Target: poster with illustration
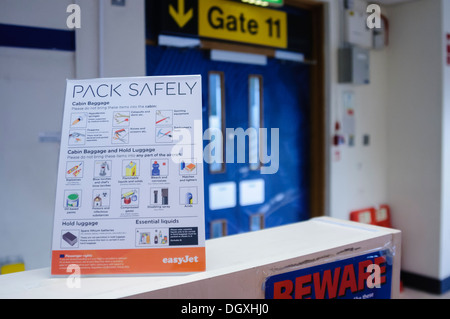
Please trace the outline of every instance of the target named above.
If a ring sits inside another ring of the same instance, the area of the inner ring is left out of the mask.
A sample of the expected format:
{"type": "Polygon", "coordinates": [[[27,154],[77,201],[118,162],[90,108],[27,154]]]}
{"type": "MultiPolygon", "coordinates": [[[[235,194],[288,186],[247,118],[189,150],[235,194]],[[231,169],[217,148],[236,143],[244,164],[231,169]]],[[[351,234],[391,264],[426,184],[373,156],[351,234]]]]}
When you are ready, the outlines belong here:
{"type": "Polygon", "coordinates": [[[51,273],[55,276],[70,276],[69,265],[79,265],[81,275],[105,275],[200,272],[205,270],[205,247],[202,136],[194,133],[202,130],[202,106],[201,77],[197,75],[183,76],[122,78],[107,78],[67,81],[55,205],[51,273]]]}

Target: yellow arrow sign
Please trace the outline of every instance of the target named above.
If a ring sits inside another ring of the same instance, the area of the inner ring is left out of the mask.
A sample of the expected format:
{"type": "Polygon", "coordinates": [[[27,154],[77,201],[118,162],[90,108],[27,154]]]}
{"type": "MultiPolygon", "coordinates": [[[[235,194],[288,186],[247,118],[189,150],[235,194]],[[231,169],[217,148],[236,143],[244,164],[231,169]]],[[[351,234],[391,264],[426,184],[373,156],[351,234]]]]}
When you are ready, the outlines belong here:
{"type": "Polygon", "coordinates": [[[180,28],[183,28],[189,21],[193,16],[193,10],[192,8],[188,10],[189,11],[185,13],[185,1],[183,0],[178,0],[178,11],[176,11],[174,7],[171,5],[169,5],[169,13],[175,21],[180,28]]]}

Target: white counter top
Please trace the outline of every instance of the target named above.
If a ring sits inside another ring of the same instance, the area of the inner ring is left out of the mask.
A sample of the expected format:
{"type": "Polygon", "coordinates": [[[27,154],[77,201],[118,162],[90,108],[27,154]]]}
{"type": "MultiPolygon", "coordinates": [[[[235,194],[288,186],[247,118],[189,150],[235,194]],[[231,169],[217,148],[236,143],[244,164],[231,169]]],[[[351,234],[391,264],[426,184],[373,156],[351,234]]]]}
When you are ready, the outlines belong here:
{"type": "MultiPolygon", "coordinates": [[[[54,278],[50,276],[50,268],[34,270],[0,276],[0,298],[131,298],[264,298],[261,282],[276,269],[288,269],[294,265],[313,266],[330,260],[347,256],[357,253],[388,246],[395,249],[393,272],[393,287],[398,287],[400,268],[400,231],[329,218],[321,217],[304,222],[206,241],[206,272],[176,275],[158,275],[107,277],[80,277],[80,287],[69,287],[75,282],[70,278],[54,278]]],[[[397,297],[397,291],[393,289],[393,297],[397,297]]]]}

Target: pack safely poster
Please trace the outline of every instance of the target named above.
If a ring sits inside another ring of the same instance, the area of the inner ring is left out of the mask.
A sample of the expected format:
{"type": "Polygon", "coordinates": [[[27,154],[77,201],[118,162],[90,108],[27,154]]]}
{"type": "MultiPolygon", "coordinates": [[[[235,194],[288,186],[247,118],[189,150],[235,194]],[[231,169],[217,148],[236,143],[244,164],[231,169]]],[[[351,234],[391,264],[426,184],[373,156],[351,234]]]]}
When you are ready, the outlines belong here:
{"type": "Polygon", "coordinates": [[[196,272],[205,270],[205,247],[203,183],[202,124],[202,106],[201,77],[197,75],[181,76],[123,78],[108,78],[85,80],[68,80],[67,85],[61,139],[55,207],[51,271],[52,275],[69,275],[73,265],[79,266],[80,275],[97,275],[196,272]]]}

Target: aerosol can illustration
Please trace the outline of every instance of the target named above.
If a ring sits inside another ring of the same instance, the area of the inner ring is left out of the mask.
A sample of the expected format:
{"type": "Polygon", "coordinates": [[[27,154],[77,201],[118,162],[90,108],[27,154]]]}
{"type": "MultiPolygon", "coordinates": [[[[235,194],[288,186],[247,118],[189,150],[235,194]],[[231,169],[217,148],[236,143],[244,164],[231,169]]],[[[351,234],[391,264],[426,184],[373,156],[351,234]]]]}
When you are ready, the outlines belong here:
{"type": "Polygon", "coordinates": [[[162,205],[168,205],[168,190],[167,188],[163,188],[161,191],[162,199],[162,205]]]}

